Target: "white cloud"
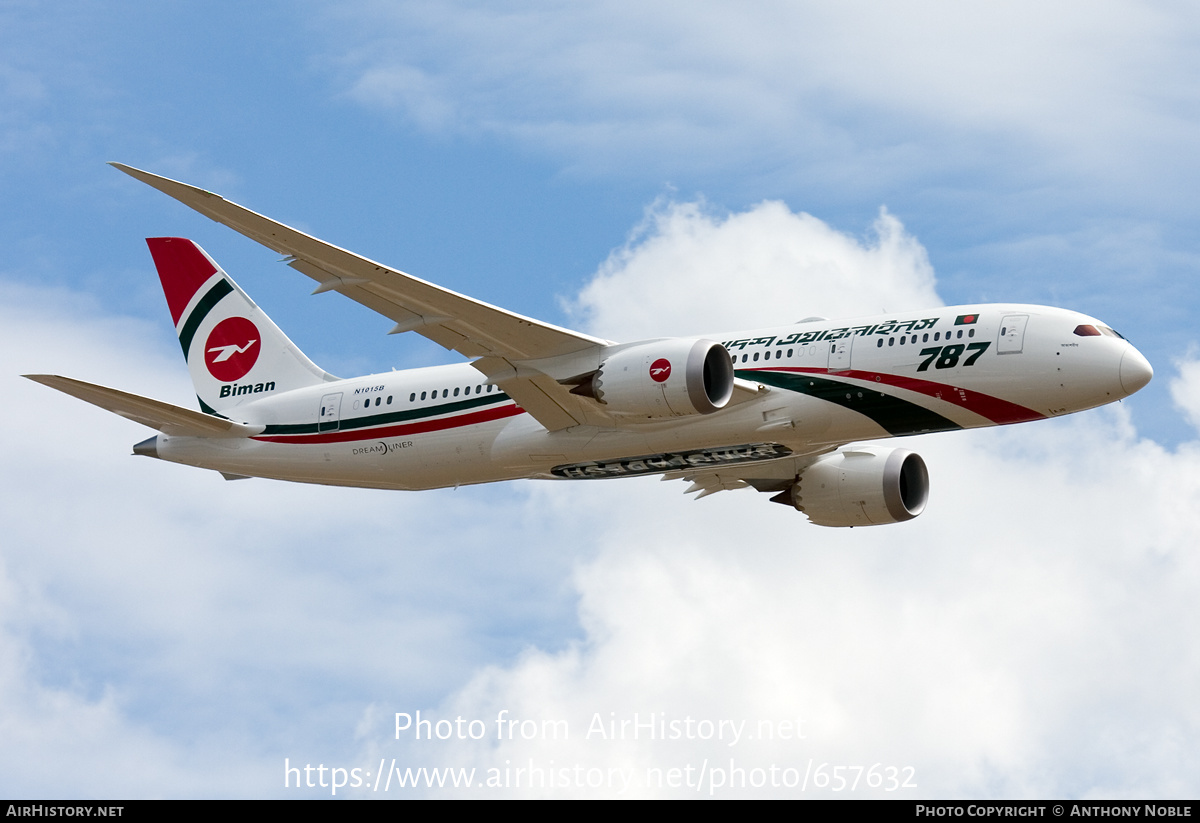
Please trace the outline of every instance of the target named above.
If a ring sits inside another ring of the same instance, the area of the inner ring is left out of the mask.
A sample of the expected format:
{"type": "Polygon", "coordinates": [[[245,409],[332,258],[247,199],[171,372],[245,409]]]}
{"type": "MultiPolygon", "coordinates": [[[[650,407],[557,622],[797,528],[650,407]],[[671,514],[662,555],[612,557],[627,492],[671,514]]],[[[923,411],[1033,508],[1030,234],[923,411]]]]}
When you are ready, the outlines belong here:
{"type": "MultiPolygon", "coordinates": [[[[1175,456],[1133,436],[1118,414],[1097,413],[1081,422],[929,439],[919,445],[933,469],[934,500],[927,514],[911,525],[835,533],[805,524],[800,515],[746,492],[687,505],[665,484],[613,484],[599,491],[548,487],[546,497],[567,497],[602,549],[577,575],[586,638],[562,651],[531,651],[510,666],[484,670],[459,694],[425,716],[487,720],[489,737],[501,709],[517,720],[569,720],[572,739],[506,742],[475,747],[455,741],[403,745],[403,764],[491,768],[582,764],[587,769],[634,769],[637,795],[691,796],[695,789],[661,790],[647,780],[651,768],[722,766],[807,768],[808,764],[912,766],[918,789],[893,793],[902,797],[1189,796],[1194,793],[1200,718],[1193,701],[1200,665],[1189,628],[1200,616],[1192,595],[1200,575],[1193,548],[1200,525],[1200,452],[1193,446],[1175,456]],[[604,723],[615,717],[747,721],[749,730],[800,718],[803,741],[611,741],[584,737],[596,714],[604,723]]],[[[718,796],[800,795],[784,789],[716,791],[718,796]]],[[[511,793],[568,796],[573,789],[511,793]]]]}
{"type": "Polygon", "coordinates": [[[14,796],[254,796],[281,792],[283,757],[329,759],[348,749],[360,707],[374,699],[428,700],[484,662],[500,659],[533,637],[547,644],[574,631],[559,579],[570,559],[551,545],[520,546],[521,517],[507,530],[509,500],[521,491],[400,495],[254,481],[225,482],[216,474],[129,456],[129,446],[151,432],[16,376],[22,373],[64,373],[185,405],[195,404],[178,351],[149,322],[103,316],[94,302],[68,293],[0,283],[0,344],[6,376],[0,378],[11,413],[0,439],[6,469],[0,508],[4,537],[0,558],[0,723],[7,743],[0,754],[4,792],[14,796]]]}
{"type": "Polygon", "coordinates": [[[1196,360],[1194,356],[1181,361],[1177,364],[1180,372],[1179,378],[1171,382],[1171,394],[1176,405],[1193,426],[1200,430],[1200,361],[1196,360]]]}
{"type": "Polygon", "coordinates": [[[910,236],[896,218],[882,210],[868,238],[856,239],[836,230],[811,215],[793,213],[781,202],[767,202],[741,213],[718,216],[706,211],[703,203],[657,203],[626,245],[612,254],[570,309],[594,332],[621,341],[655,336],[696,334],[779,325],[815,315],[839,317],[938,305],[933,272],[923,247],[910,236]]]}
{"type": "MultiPolygon", "coordinates": [[[[800,514],[751,492],[730,492],[693,504],[681,498],[682,485],[642,481],[539,486],[531,503],[550,521],[566,515],[599,554],[575,572],[584,637],[562,649],[532,648],[511,664],[484,668],[457,693],[423,716],[485,722],[486,741],[391,741],[389,717],[374,717],[363,758],[397,757],[401,766],[475,767],[478,782],[491,770],[512,795],[613,795],[632,774],[634,795],[696,796],[695,786],[657,786],[671,767],[693,783],[707,763],[706,795],[713,780],[766,779],[766,788],[715,788],[716,796],[800,796],[799,788],[769,786],[821,766],[910,767],[914,789],[890,793],[861,784],[853,795],[917,797],[1186,796],[1196,793],[1200,718],[1192,697],[1200,683],[1200,656],[1189,636],[1200,615],[1192,593],[1200,583],[1200,565],[1193,550],[1200,525],[1200,446],[1195,441],[1172,453],[1140,437],[1120,406],[1052,422],[907,440],[930,464],[934,494],[928,511],[914,523],[870,529],[831,530],[810,526],[800,514]],[[586,734],[594,721],[633,720],[652,716],[700,733],[700,720],[744,722],[750,735],[799,719],[804,740],[645,740],[609,740],[586,734]],[[495,719],[506,709],[505,720],[531,721],[531,740],[495,741],[495,719]],[[541,722],[567,720],[570,740],[546,739],[541,722]]],[[[756,248],[760,263],[737,275],[741,293],[762,291],[767,306],[797,294],[832,303],[875,300],[866,287],[887,261],[897,265],[887,292],[906,300],[928,297],[933,283],[919,247],[890,217],[881,218],[891,242],[865,244],[769,204],[719,221],[688,205],[661,208],[634,241],[605,265],[581,298],[599,331],[636,335],[648,320],[634,310],[647,303],[660,309],[659,324],[684,325],[722,301],[717,284],[727,263],[756,248]],[[803,266],[782,249],[810,249],[803,266]]],[[[1194,406],[1200,371],[1185,363],[1176,394],[1194,406]]],[[[740,317],[749,308],[733,300],[718,309],[740,317]]]]}
{"type": "Polygon", "coordinates": [[[848,168],[895,177],[923,167],[995,162],[993,147],[1018,142],[1050,151],[1048,165],[1108,176],[1143,173],[1194,140],[1196,96],[1179,78],[1193,73],[1197,17],[1179,6],[1170,11],[1114,0],[1100,4],[1011,4],[990,9],[942,2],[807,4],[773,2],[753,4],[600,2],[496,8],[467,2],[450,5],[361,3],[329,13],[335,45],[353,39],[340,58],[351,96],[367,105],[399,111],[423,128],[498,134],[564,154],[578,167],[611,171],[633,164],[638,173],[714,167],[798,170],[846,185],[848,168]]]}
{"type": "MultiPolygon", "coordinates": [[[[0,605],[0,725],[17,745],[3,749],[10,794],[281,794],[283,759],[376,770],[379,760],[485,769],[552,768],[556,783],[598,779],[603,785],[531,793],[612,795],[622,775],[635,775],[629,794],[696,795],[695,789],[647,786],[648,769],[679,769],[683,780],[724,767],[727,779],[796,779],[822,765],[909,768],[916,787],[899,796],[1188,796],[1197,790],[1200,660],[1189,635],[1197,620],[1200,448],[1193,440],[1172,453],[1140,438],[1120,407],[1047,423],[905,441],[928,459],[934,484],[930,509],[913,523],[875,529],[827,530],[753,492],[731,492],[690,503],[677,482],[546,483],[411,496],[241,481],[124,455],[144,431],[10,375],[5,395],[30,421],[2,434],[9,476],[0,504],[6,537],[0,605]],[[570,741],[393,741],[393,714],[420,710],[425,717],[481,719],[490,738],[496,718],[569,721],[570,741]],[[739,739],[661,741],[584,739],[592,720],[629,719],[679,721],[681,733],[707,734],[703,721],[745,723],[739,739]]],[[[924,252],[892,216],[882,215],[871,238],[851,238],[770,202],[742,214],[715,217],[697,205],[664,205],[599,272],[579,303],[600,333],[636,336],[647,330],[751,322],[764,307],[835,314],[938,301],[924,252]],[[755,300],[726,300],[719,287],[732,275],[755,300]]],[[[67,295],[9,288],[0,302],[5,372],[58,371],[187,404],[190,391],[174,351],[157,352],[152,326],[93,316],[96,307],[67,295]]],[[[1189,360],[1175,385],[1178,400],[1194,415],[1200,374],[1189,360]]],[[[735,787],[716,795],[799,795],[798,788],[735,787]]]]}

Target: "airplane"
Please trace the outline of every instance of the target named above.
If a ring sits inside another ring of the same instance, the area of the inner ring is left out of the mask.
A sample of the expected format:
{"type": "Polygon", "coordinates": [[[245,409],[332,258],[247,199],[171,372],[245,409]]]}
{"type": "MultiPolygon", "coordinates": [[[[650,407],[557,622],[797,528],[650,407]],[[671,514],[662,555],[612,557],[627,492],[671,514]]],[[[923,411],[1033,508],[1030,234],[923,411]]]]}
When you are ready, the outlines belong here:
{"type": "Polygon", "coordinates": [[[929,471],[918,453],[864,441],[1048,419],[1117,401],[1145,387],[1154,373],[1146,358],[1111,327],[1073,310],[1021,304],[987,304],[933,308],[839,321],[814,316],[783,327],[619,343],[551,325],[461,295],[302,233],[197,187],[114,162],[116,168],[278,253],[292,267],[318,282],[314,293],[336,291],[393,321],[392,333],[414,332],[468,358],[469,362],[343,379],[330,375],[306,357],[210,256],[189,239],[160,237],[147,239],[197,395],[200,411],[57,375],[24,376],[159,431],[133,447],[134,454],[217,471],[228,479],[255,477],[319,484],[402,490],[429,489],[527,478],[588,479],[654,475],[688,482],[696,500],[722,490],[753,488],[825,527],[852,527],[908,521],[923,513],[929,497],[929,471]]]}

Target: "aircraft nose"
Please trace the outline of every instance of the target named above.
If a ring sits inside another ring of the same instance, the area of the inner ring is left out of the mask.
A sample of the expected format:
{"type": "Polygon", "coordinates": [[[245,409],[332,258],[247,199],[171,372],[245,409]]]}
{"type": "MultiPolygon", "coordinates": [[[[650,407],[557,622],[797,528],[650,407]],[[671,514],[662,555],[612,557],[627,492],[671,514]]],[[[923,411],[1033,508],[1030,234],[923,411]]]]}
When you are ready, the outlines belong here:
{"type": "Polygon", "coordinates": [[[1123,355],[1119,367],[1120,383],[1127,395],[1133,394],[1149,383],[1153,375],[1153,368],[1143,355],[1134,346],[1129,346],[1123,355]]]}

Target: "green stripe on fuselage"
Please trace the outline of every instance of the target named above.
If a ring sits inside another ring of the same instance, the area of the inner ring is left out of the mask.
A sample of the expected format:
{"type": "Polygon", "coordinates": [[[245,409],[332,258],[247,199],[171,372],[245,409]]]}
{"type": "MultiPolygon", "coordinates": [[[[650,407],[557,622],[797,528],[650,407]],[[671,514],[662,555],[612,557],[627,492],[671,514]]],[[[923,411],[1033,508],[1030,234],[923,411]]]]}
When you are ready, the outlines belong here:
{"type": "MultiPolygon", "coordinates": [[[[341,417],[337,431],[343,431],[406,422],[469,410],[511,400],[508,396],[504,392],[430,406],[356,417],[341,417]]],[[[321,433],[316,422],[301,424],[284,424],[268,425],[262,435],[292,435],[321,433]]]]}
{"type": "Polygon", "coordinates": [[[867,416],[890,434],[896,436],[955,430],[960,430],[962,426],[938,414],[912,402],[897,398],[874,389],[808,374],[753,370],[737,370],[736,377],[819,398],[867,416]]]}

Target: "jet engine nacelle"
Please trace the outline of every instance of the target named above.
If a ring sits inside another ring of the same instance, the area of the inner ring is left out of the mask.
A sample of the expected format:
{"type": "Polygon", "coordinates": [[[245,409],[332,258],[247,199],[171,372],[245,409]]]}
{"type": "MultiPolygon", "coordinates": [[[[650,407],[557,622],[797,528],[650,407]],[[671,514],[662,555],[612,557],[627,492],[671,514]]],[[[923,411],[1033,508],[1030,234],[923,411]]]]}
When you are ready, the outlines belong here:
{"type": "Polygon", "coordinates": [[[819,459],[804,470],[781,502],[789,502],[817,525],[840,527],[865,526],[900,522],[912,519],[921,514],[927,502],[929,485],[927,468],[921,456],[907,450],[872,447],[845,448],[819,459]]]}
{"type": "Polygon", "coordinates": [[[724,407],[733,395],[734,371],[729,352],[719,343],[701,339],[664,339],[636,344],[615,352],[603,360],[598,371],[573,391],[594,398],[614,414],[650,418],[665,418],[714,412],[724,407]]]}

